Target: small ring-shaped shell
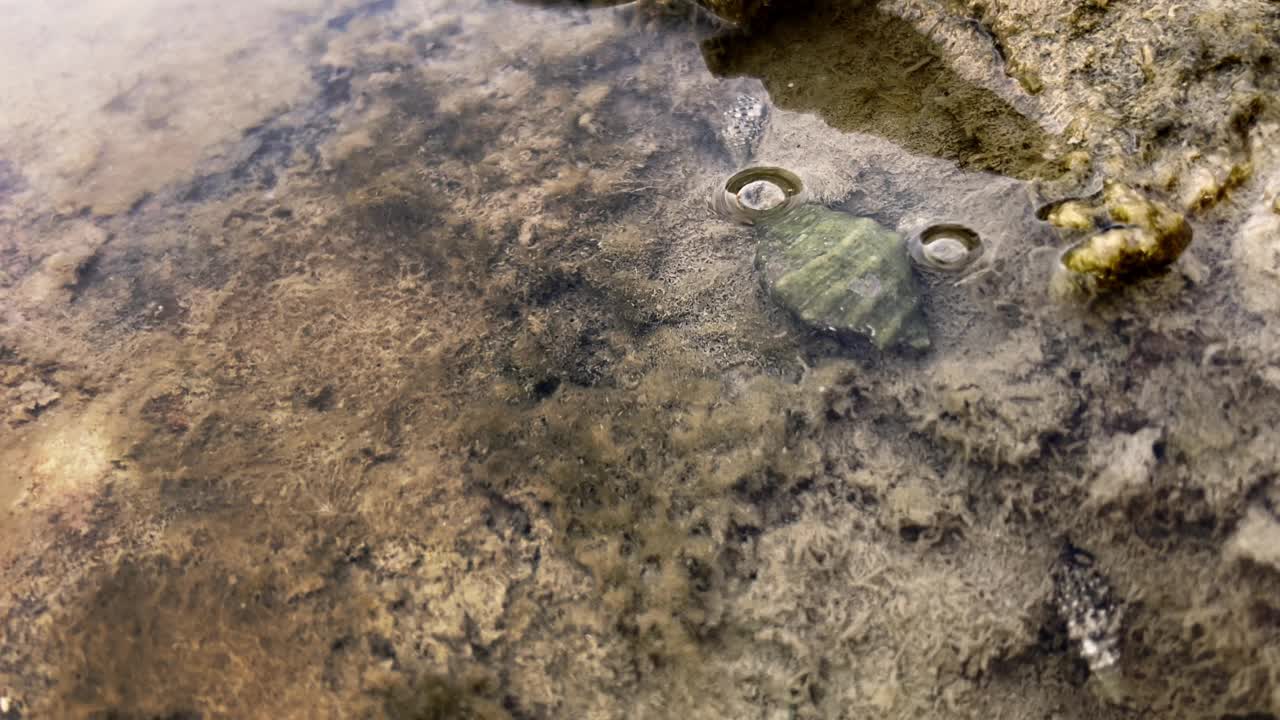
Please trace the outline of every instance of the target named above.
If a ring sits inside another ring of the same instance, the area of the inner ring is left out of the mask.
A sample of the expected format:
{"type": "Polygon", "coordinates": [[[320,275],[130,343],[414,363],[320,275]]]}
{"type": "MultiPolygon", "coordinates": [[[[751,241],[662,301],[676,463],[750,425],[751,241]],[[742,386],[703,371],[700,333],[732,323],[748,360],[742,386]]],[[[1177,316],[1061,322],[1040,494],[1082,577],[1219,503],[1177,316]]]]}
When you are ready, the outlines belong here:
{"type": "Polygon", "coordinates": [[[752,224],[780,216],[803,203],[805,196],[804,185],[800,178],[793,173],[782,168],[769,166],[761,166],[744,169],[734,174],[713,194],[713,206],[718,213],[727,218],[747,224],[752,224]],[[739,192],[751,184],[762,181],[773,185],[783,192],[784,199],[779,203],[771,207],[760,209],[750,207],[744,204],[739,197],[739,192]]]}
{"type": "Polygon", "coordinates": [[[959,273],[974,263],[983,254],[983,244],[979,235],[967,227],[954,223],[941,223],[931,225],[912,235],[908,241],[908,250],[914,262],[923,269],[943,273],[959,273]]]}

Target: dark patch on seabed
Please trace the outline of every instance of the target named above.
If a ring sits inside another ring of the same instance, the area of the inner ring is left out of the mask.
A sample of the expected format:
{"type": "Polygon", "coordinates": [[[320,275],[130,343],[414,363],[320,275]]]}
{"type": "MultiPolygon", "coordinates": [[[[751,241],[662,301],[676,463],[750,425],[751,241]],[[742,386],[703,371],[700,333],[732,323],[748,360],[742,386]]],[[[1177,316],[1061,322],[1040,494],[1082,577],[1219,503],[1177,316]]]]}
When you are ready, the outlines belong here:
{"type": "MultiPolygon", "coordinates": [[[[312,164],[318,161],[317,144],[330,135],[336,124],[333,118],[334,111],[351,101],[351,68],[319,65],[311,69],[311,76],[321,91],[306,106],[279,114],[245,131],[239,160],[230,169],[197,177],[179,195],[181,202],[200,203],[226,198],[231,194],[249,187],[265,190],[272,190],[278,181],[278,175],[289,170],[294,164],[294,153],[302,153],[312,164]]],[[[394,7],[394,2],[381,0],[364,7],[372,8],[369,12],[385,12],[394,7]]]]}
{"type": "MultiPolygon", "coordinates": [[[[330,84],[325,84],[325,91],[315,103],[315,111],[310,119],[287,114],[245,131],[243,158],[228,170],[199,177],[192,181],[180,196],[182,202],[197,204],[225,198],[247,186],[265,190],[275,188],[279,174],[290,167],[294,150],[301,150],[314,156],[316,143],[332,129],[332,121],[327,119],[327,112],[333,104],[329,95],[330,84]]],[[[328,74],[328,69],[322,69],[322,74],[328,74]]]]}

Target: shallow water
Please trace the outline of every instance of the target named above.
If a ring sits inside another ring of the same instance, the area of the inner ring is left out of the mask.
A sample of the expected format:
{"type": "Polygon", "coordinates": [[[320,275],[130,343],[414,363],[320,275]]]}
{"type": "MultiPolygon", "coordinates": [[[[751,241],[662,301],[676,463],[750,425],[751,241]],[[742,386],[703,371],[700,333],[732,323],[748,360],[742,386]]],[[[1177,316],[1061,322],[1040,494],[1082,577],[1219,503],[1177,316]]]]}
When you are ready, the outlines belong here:
{"type": "Polygon", "coordinates": [[[1276,577],[1266,555],[1280,457],[1266,430],[1280,415],[1277,325],[1239,296],[1255,292],[1229,253],[1243,210],[1195,219],[1194,249],[1169,272],[1090,304],[1050,298],[1051,276],[1065,241],[1035,214],[1047,201],[1089,192],[1104,163],[1077,168],[1057,104],[1024,92],[981,27],[924,4],[818,10],[753,33],[733,32],[695,8],[655,3],[596,9],[459,0],[230,2],[216,5],[101,1],[0,5],[19,21],[0,30],[0,112],[0,447],[1,717],[396,717],[437,718],[1128,717],[1137,709],[1275,712],[1276,577]],[[711,197],[745,165],[781,166],[803,179],[806,199],[912,234],[956,222],[982,237],[982,254],[959,274],[916,272],[932,344],[926,353],[888,351],[801,325],[761,287],[756,228],[716,214],[711,197]],[[1067,540],[1091,550],[1127,605],[1124,680],[1099,690],[1051,604],[1051,571],[1067,540]],[[726,129],[742,94],[766,104],[768,122],[744,149],[726,129]],[[1221,702],[1181,697],[1203,685],[1230,688],[1221,702]]]}

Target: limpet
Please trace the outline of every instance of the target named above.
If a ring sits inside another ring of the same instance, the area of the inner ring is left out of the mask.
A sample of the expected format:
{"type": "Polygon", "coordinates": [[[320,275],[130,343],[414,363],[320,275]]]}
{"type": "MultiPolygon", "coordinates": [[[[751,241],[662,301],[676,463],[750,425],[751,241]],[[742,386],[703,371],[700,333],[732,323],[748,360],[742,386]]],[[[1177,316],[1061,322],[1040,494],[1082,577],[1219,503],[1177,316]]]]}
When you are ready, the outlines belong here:
{"type": "Polygon", "coordinates": [[[726,218],[746,224],[755,224],[767,219],[774,219],[785,214],[804,202],[804,184],[797,175],[780,167],[760,166],[744,169],[734,174],[713,195],[712,203],[716,211],[726,218]]]}
{"type": "Polygon", "coordinates": [[[928,226],[921,231],[912,235],[908,241],[908,251],[915,264],[926,270],[947,273],[959,273],[978,259],[983,254],[983,244],[979,235],[971,229],[962,225],[953,223],[942,223],[928,226]]]}

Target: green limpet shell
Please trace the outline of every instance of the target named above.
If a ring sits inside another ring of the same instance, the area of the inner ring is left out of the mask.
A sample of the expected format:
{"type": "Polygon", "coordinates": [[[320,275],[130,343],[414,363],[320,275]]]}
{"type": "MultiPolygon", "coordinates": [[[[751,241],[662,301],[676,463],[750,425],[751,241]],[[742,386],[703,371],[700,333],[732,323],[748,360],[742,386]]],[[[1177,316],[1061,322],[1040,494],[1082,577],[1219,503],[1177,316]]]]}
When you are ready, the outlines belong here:
{"type": "Polygon", "coordinates": [[[920,294],[902,236],[872,220],[809,204],[759,221],[764,230],[758,246],[756,260],[766,289],[774,300],[807,325],[841,335],[855,334],[867,337],[880,351],[897,346],[923,351],[930,346],[928,328],[920,306],[920,294]]]}

